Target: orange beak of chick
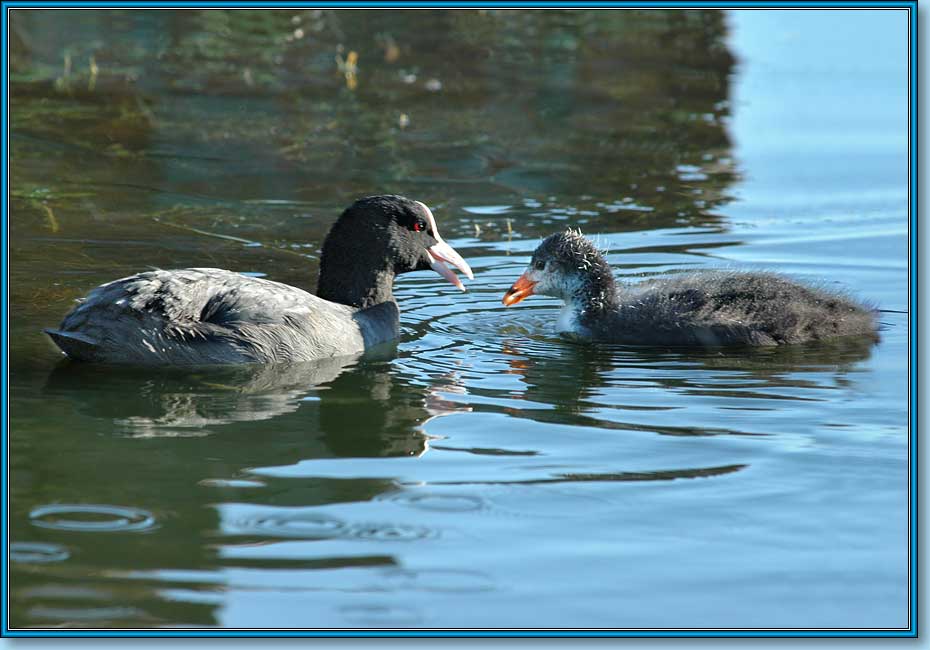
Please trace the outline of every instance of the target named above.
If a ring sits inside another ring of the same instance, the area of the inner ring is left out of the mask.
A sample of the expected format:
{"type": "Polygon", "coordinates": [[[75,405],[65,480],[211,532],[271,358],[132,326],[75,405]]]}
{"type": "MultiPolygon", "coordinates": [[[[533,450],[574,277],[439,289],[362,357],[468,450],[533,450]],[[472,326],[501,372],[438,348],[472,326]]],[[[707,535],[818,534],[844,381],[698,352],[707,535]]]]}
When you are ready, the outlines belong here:
{"type": "Polygon", "coordinates": [[[534,289],[537,282],[529,279],[526,272],[520,276],[520,277],[505,294],[502,299],[503,304],[508,307],[516,304],[534,293],[534,289]]]}

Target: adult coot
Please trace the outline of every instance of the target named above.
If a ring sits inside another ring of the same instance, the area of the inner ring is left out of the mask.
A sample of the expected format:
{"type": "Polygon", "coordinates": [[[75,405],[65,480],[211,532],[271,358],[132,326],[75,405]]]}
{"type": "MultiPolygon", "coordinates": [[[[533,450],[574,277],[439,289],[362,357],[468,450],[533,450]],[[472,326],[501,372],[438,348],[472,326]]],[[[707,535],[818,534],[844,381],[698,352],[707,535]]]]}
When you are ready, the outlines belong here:
{"type": "Polygon", "coordinates": [[[400,273],[431,268],[464,291],[461,281],[445,264],[456,266],[469,278],[474,278],[469,266],[439,235],[435,218],[426,204],[399,196],[387,195],[359,199],[344,211],[332,227],[323,244],[317,295],[280,283],[213,268],[149,271],[107,283],[91,291],[64,319],[58,329],[44,330],[69,357],[84,361],[162,365],[294,362],[355,353],[399,336],[399,310],[392,292],[394,277],[400,273]]]}

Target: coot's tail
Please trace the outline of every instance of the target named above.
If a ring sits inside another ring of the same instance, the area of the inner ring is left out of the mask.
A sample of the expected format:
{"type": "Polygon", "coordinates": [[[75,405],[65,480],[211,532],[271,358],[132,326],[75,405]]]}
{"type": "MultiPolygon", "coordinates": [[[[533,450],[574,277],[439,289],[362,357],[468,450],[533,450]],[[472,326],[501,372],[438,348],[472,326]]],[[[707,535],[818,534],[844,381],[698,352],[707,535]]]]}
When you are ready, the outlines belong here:
{"type": "Polygon", "coordinates": [[[74,359],[84,361],[93,361],[98,357],[99,347],[95,340],[85,335],[78,332],[71,332],[45,328],[44,330],[61,350],[74,359]]]}

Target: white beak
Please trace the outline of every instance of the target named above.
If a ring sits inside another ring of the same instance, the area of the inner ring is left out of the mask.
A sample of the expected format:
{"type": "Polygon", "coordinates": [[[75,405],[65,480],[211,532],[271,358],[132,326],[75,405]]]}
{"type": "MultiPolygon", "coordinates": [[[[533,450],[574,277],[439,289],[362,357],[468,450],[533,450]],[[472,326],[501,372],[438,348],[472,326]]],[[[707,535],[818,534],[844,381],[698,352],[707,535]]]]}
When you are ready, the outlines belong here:
{"type": "Polygon", "coordinates": [[[434,216],[428,207],[421,202],[417,202],[425,211],[433,236],[437,240],[436,244],[427,249],[431,268],[462,291],[466,290],[460,279],[445,264],[450,264],[461,271],[470,280],[474,279],[473,272],[465,260],[450,246],[440,237],[434,216]]]}

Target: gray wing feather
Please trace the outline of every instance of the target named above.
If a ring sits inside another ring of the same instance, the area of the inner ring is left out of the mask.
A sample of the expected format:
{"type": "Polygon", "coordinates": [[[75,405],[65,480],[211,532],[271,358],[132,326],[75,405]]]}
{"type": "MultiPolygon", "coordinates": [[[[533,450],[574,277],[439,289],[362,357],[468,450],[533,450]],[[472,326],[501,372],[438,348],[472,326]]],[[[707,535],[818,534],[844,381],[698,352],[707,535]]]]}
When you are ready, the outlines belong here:
{"type": "Polygon", "coordinates": [[[367,340],[357,322],[357,309],[324,300],[296,287],[218,269],[193,268],[173,271],[153,270],[98,286],[70,312],[52,337],[66,353],[79,359],[134,363],[192,364],[302,361],[363,351],[367,340]]]}
{"type": "Polygon", "coordinates": [[[619,341],[640,344],[717,346],[736,345],[779,345],[826,339],[838,336],[863,335],[877,339],[876,313],[871,307],[859,303],[840,292],[801,284],[773,273],[724,271],[707,271],[670,278],[651,280],[621,290],[619,297],[620,306],[603,328],[601,335],[619,341]]]}

